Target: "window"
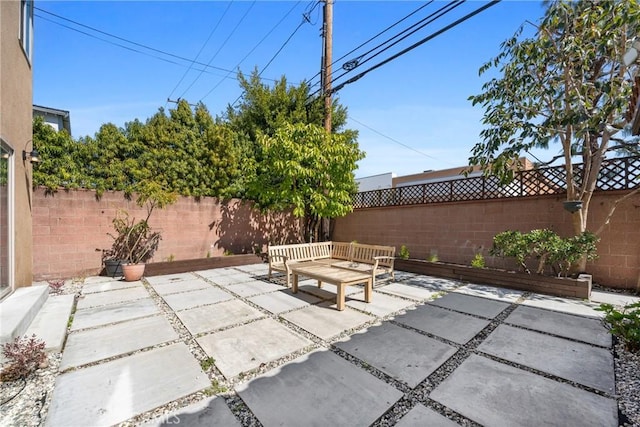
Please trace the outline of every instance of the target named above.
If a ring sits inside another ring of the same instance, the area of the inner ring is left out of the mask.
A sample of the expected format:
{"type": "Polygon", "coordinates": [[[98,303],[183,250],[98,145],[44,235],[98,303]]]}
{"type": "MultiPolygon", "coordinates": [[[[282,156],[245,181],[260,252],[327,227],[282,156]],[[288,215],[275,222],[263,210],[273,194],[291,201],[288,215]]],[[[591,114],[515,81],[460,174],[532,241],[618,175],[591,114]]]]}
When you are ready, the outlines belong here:
{"type": "Polygon", "coordinates": [[[21,19],[20,24],[20,31],[19,38],[24,52],[30,64],[32,60],[33,42],[33,17],[34,5],[33,0],[21,0],[21,8],[20,15],[21,19]]]}

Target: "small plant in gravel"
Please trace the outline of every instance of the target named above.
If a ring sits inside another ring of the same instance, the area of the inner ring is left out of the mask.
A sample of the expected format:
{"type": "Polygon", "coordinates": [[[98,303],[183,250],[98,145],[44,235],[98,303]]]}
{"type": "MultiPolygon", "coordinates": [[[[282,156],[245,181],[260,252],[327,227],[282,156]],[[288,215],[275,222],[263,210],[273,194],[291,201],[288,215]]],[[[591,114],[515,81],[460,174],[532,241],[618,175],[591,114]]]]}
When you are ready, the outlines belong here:
{"type": "Polygon", "coordinates": [[[228,389],[220,384],[217,380],[212,380],[211,382],[211,386],[204,390],[204,394],[207,396],[211,396],[226,392],[228,389]]]}
{"type": "Polygon", "coordinates": [[[640,302],[625,305],[619,312],[612,304],[601,304],[596,310],[601,311],[605,313],[604,321],[612,333],[622,340],[626,349],[632,352],[636,352],[640,351],[640,302]]]}
{"type": "Polygon", "coordinates": [[[409,255],[409,251],[406,245],[402,245],[399,252],[399,257],[404,260],[409,259],[410,253],[409,255]]]}
{"type": "Polygon", "coordinates": [[[58,295],[62,293],[65,282],[63,279],[59,279],[61,280],[50,280],[46,282],[48,283],[50,290],[50,292],[55,295],[58,295]]]}
{"type": "Polygon", "coordinates": [[[214,365],[215,361],[215,359],[211,357],[209,357],[201,362],[201,369],[202,367],[203,371],[207,371],[214,365]]]}
{"type": "Polygon", "coordinates": [[[45,363],[47,359],[44,349],[46,344],[34,335],[29,338],[25,337],[17,337],[13,342],[5,343],[2,347],[3,356],[7,359],[8,365],[0,373],[0,381],[12,381],[27,377],[45,363]]]}
{"type": "Polygon", "coordinates": [[[477,252],[471,262],[471,266],[475,268],[485,268],[485,260],[482,254],[477,252]]]}

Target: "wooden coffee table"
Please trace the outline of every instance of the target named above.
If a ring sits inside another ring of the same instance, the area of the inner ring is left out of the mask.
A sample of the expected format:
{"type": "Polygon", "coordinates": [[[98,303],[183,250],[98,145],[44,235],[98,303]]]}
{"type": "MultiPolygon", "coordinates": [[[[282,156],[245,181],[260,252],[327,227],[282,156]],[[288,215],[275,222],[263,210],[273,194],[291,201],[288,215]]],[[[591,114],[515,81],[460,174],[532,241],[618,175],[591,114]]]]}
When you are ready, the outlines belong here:
{"type": "Polygon", "coordinates": [[[292,289],[293,294],[298,292],[298,276],[302,275],[318,281],[318,287],[322,287],[323,282],[335,285],[337,288],[337,295],[336,299],[337,309],[340,311],[344,310],[345,300],[345,286],[365,283],[365,300],[367,303],[371,302],[372,292],[372,275],[329,266],[325,264],[309,262],[291,266],[291,271],[293,276],[292,289]]]}

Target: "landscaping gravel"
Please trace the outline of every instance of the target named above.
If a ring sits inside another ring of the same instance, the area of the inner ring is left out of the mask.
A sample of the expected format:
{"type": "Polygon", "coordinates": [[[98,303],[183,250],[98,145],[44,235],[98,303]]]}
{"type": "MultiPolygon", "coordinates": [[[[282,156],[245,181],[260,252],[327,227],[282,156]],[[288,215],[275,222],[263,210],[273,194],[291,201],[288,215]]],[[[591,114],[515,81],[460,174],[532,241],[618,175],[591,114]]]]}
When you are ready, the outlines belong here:
{"type": "MultiPolygon", "coordinates": [[[[297,332],[313,341],[313,345],[271,363],[263,365],[239,379],[230,382],[213,366],[206,366],[212,385],[209,389],[195,393],[120,424],[127,427],[141,424],[214,394],[221,395],[243,426],[261,426],[260,422],[233,390],[235,383],[252,378],[298,357],[314,348],[330,348],[333,352],[401,390],[405,395],[376,422],[374,426],[393,426],[419,403],[464,426],[479,426],[476,423],[432,400],[427,395],[473,352],[482,339],[475,339],[463,346],[457,345],[458,351],[444,364],[418,386],[412,389],[356,358],[307,332],[296,327],[297,332]]],[[[48,366],[41,368],[25,380],[0,383],[0,426],[40,426],[44,423],[61,360],[61,353],[49,353],[48,366]]],[[[616,342],[614,348],[615,375],[620,427],[640,426],[640,354],[627,352],[620,343],[616,342]]],[[[175,314],[164,301],[150,286],[145,286],[167,319],[179,334],[179,341],[186,343],[196,359],[202,363],[207,361],[207,356],[175,314]]],[[[80,294],[83,284],[78,281],[68,281],[62,290],[62,294],[80,294]]],[[[486,327],[480,335],[483,339],[512,311],[508,309],[486,327]]],[[[244,298],[245,303],[252,304],[244,298]]]]}

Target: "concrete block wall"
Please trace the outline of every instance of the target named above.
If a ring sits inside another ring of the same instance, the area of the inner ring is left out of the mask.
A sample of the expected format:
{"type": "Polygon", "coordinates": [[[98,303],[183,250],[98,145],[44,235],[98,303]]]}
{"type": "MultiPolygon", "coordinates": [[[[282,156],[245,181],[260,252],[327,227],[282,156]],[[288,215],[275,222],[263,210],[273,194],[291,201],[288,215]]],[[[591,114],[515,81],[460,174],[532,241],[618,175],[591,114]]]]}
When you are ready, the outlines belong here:
{"type": "MultiPolygon", "coordinates": [[[[94,191],[86,190],[60,191],[50,195],[43,189],[36,189],[33,195],[33,263],[34,279],[66,278],[97,274],[101,269],[101,249],[110,248],[112,240],[107,233],[113,233],[112,221],[118,209],[123,209],[138,220],[146,217],[146,210],[137,206],[134,200],[127,200],[121,192],[107,192],[98,200],[94,191]]],[[[288,214],[263,214],[250,204],[235,200],[222,202],[214,198],[204,198],[198,199],[183,197],[167,208],[154,210],[149,221],[152,227],[162,232],[162,239],[159,248],[151,262],[200,258],[223,255],[227,251],[234,253],[252,253],[255,246],[265,246],[269,243],[278,243],[298,241],[300,233],[300,221],[288,214]]]]}
{"type": "MultiPolygon", "coordinates": [[[[477,252],[482,252],[489,267],[514,268],[512,264],[488,255],[494,235],[506,230],[519,230],[525,232],[538,228],[550,228],[563,237],[572,235],[571,214],[563,209],[563,196],[541,196],[524,198],[447,203],[412,206],[359,209],[345,217],[336,219],[333,237],[336,241],[357,241],[363,243],[393,245],[399,250],[401,245],[407,245],[411,257],[424,259],[435,251],[441,261],[468,264],[477,252]]],[[[588,272],[592,274],[596,283],[615,288],[640,290],[640,193],[619,204],[609,224],[601,235],[601,240],[598,246],[599,259],[588,264],[588,272]]],[[[604,221],[611,205],[624,193],[614,192],[597,193],[591,204],[589,215],[589,230],[596,230],[604,221]]]]}

